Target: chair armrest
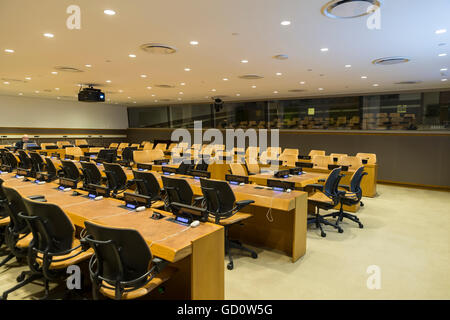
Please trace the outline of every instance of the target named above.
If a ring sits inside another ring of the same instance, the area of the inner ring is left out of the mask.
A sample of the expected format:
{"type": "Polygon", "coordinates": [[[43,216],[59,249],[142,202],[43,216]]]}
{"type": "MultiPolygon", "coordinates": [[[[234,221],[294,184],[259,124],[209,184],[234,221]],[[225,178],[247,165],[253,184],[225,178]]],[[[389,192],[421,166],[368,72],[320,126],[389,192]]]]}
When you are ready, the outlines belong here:
{"type": "Polygon", "coordinates": [[[325,182],[327,180],[323,179],[319,179],[318,182],[325,182]]]}
{"type": "Polygon", "coordinates": [[[237,212],[238,211],[244,207],[251,204],[255,202],[254,200],[243,200],[235,202],[236,208],[237,212]]]}
{"type": "Polygon", "coordinates": [[[339,187],[347,190],[350,190],[350,186],[348,185],[339,185],[339,187]]]}
{"type": "Polygon", "coordinates": [[[45,199],[45,196],[43,195],[30,195],[32,196],[28,196],[28,197],[30,200],[45,199]]]}
{"type": "Polygon", "coordinates": [[[203,200],[205,198],[202,196],[197,196],[199,197],[194,197],[194,202],[198,202],[203,200]]]}
{"type": "Polygon", "coordinates": [[[318,190],[323,191],[324,186],[320,184],[309,184],[304,187],[310,187],[316,189],[320,189],[318,190]]]}

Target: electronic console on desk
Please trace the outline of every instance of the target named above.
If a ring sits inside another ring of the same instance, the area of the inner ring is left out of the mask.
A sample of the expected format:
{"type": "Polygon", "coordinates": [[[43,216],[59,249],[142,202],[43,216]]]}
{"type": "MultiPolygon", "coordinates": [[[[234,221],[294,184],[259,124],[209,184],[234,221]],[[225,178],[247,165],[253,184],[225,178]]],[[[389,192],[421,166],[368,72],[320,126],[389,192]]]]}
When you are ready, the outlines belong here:
{"type": "Polygon", "coordinates": [[[290,192],[293,190],[295,190],[295,182],[285,181],[276,180],[268,179],[267,182],[267,186],[272,187],[273,190],[276,191],[290,192]]]}
{"type": "Polygon", "coordinates": [[[241,185],[248,184],[249,182],[249,178],[248,176],[244,176],[227,174],[225,176],[225,180],[229,182],[229,184],[236,185],[241,185]]]}
{"type": "Polygon", "coordinates": [[[279,171],[278,171],[274,173],[274,177],[279,178],[288,178],[290,173],[290,171],[288,170],[281,170],[279,171]]]}
{"type": "Polygon", "coordinates": [[[140,194],[126,192],[122,195],[124,195],[123,199],[125,202],[125,206],[128,208],[132,209],[136,209],[140,207],[148,208],[151,207],[151,198],[148,196],[140,194]]]}
{"type": "Polygon", "coordinates": [[[297,167],[293,168],[290,168],[289,170],[290,174],[294,176],[295,175],[301,175],[305,172],[303,172],[301,167],[297,167]]]}
{"type": "Polygon", "coordinates": [[[206,222],[208,219],[208,214],[206,209],[204,208],[181,204],[182,203],[171,203],[172,212],[175,216],[175,218],[169,220],[174,222],[186,225],[189,225],[196,221],[206,222]]]}

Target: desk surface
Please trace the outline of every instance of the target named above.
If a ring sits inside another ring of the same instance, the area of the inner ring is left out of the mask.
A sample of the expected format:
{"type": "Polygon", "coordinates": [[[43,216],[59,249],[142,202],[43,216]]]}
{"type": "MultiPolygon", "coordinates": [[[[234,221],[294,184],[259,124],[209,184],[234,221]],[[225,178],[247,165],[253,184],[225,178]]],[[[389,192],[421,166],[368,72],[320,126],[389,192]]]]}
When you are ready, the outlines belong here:
{"type": "Polygon", "coordinates": [[[326,174],[320,173],[306,172],[300,175],[296,175],[290,176],[286,178],[278,178],[274,177],[272,171],[267,173],[262,173],[249,176],[249,180],[256,183],[261,183],[265,185],[268,179],[275,180],[285,181],[290,182],[294,182],[297,187],[303,188],[307,185],[317,183],[319,179],[326,179],[328,175],[326,174]]]}
{"type": "Polygon", "coordinates": [[[136,212],[124,207],[123,202],[118,200],[109,198],[96,201],[83,196],[73,196],[71,191],[65,192],[58,190],[56,184],[52,183],[47,183],[43,185],[37,185],[30,182],[23,182],[22,179],[11,178],[12,174],[7,177],[3,176],[1,178],[5,180],[5,186],[14,188],[23,196],[27,196],[40,194],[44,195],[49,203],[53,203],[59,205],[69,216],[74,224],[80,227],[84,228],[84,221],[88,220],[101,224],[116,227],[137,229],[151,247],[152,252],[157,256],[172,262],[176,262],[189,255],[192,251],[191,243],[198,238],[203,237],[223,227],[210,223],[202,223],[196,228],[185,229],[188,227],[166,220],[172,216],[171,213],[161,211],[166,218],[158,220],[150,219],[153,209],[147,209],[141,212],[136,212]],[[165,238],[172,235],[175,235],[166,239],[165,238]]]}

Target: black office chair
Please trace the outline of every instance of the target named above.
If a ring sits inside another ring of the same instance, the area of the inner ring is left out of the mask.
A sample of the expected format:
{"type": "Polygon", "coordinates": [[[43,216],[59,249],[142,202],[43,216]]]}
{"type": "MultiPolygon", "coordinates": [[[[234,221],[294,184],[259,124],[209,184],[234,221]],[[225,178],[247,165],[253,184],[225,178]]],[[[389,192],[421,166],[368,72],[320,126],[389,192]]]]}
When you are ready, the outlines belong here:
{"type": "Polygon", "coordinates": [[[2,246],[5,240],[5,231],[7,227],[10,223],[10,219],[6,211],[7,200],[6,196],[3,191],[2,187],[1,187],[4,181],[0,178],[0,247],[2,246]]]}
{"type": "Polygon", "coordinates": [[[340,204],[340,208],[338,212],[331,213],[323,216],[323,217],[327,217],[332,216],[334,219],[337,215],[336,225],[343,221],[344,217],[358,224],[359,228],[363,228],[363,224],[362,224],[357,216],[343,211],[343,205],[351,206],[357,204],[361,201],[362,195],[362,190],[360,186],[361,181],[363,177],[368,174],[364,170],[364,166],[360,166],[353,174],[349,185],[339,185],[339,187],[345,189],[345,191],[339,191],[340,199],[339,197],[340,204]]]}
{"type": "Polygon", "coordinates": [[[63,170],[57,170],[51,158],[47,157],[45,159],[45,165],[46,171],[43,171],[37,172],[36,177],[37,179],[49,182],[53,181],[58,178],[58,177],[63,175],[63,170]]]}
{"type": "Polygon", "coordinates": [[[105,162],[109,163],[113,163],[116,161],[117,157],[117,150],[115,149],[101,149],[98,154],[96,159],[95,160],[96,162],[101,163],[105,162]]]}
{"type": "Polygon", "coordinates": [[[127,183],[127,177],[123,169],[119,164],[115,163],[103,163],[104,169],[105,175],[106,173],[108,189],[112,191],[113,196],[116,197],[119,193],[123,192],[131,185],[127,183]]]}
{"type": "Polygon", "coordinates": [[[28,155],[24,150],[20,150],[18,151],[19,159],[19,163],[17,168],[20,170],[20,174],[23,174],[27,176],[33,176],[32,165],[31,159],[28,155]]]}
{"type": "MultiPolygon", "coordinates": [[[[230,249],[233,248],[249,252],[252,258],[256,259],[258,254],[254,251],[243,246],[239,241],[231,240],[229,238],[229,228],[233,225],[237,223],[241,223],[242,220],[236,221],[236,223],[231,224],[226,224],[221,221],[231,217],[238,213],[240,210],[255,202],[252,200],[246,200],[236,201],[234,194],[230,186],[226,181],[210,180],[201,178],[200,180],[202,193],[203,193],[206,203],[206,208],[209,215],[214,218],[216,224],[220,224],[224,226],[225,230],[225,252],[228,253],[229,261],[227,268],[231,271],[234,267],[234,265],[230,249]]],[[[251,218],[249,216],[244,219],[251,218]]]]}
{"type": "Polygon", "coordinates": [[[43,172],[45,169],[45,163],[41,155],[36,152],[30,152],[29,154],[32,166],[32,170],[35,175],[40,172],[43,172]]]}
{"type": "Polygon", "coordinates": [[[195,166],[195,170],[206,171],[208,170],[208,163],[203,159],[202,159],[198,161],[195,166]]]}
{"type": "MultiPolygon", "coordinates": [[[[0,196],[3,200],[5,204],[5,209],[9,222],[4,231],[4,237],[5,243],[9,250],[9,254],[0,262],[0,266],[2,266],[15,257],[20,260],[27,256],[28,246],[32,239],[32,235],[26,222],[18,215],[26,211],[23,200],[19,193],[14,189],[2,185],[4,181],[0,179],[0,196]]],[[[26,273],[22,273],[18,278],[20,280],[25,277],[26,273]]]]}
{"type": "Polygon", "coordinates": [[[190,171],[195,168],[195,165],[193,164],[189,161],[182,161],[177,169],[177,173],[185,175],[189,173],[189,171],[190,171]]]}
{"type": "Polygon", "coordinates": [[[18,162],[16,157],[9,151],[3,151],[3,158],[1,170],[4,171],[11,172],[17,169],[18,166],[18,162]]]}
{"type": "Polygon", "coordinates": [[[132,163],[134,163],[133,152],[137,150],[137,147],[125,147],[122,151],[122,158],[121,160],[117,160],[117,163],[124,166],[132,168],[131,167],[132,163]]]}
{"type": "Polygon", "coordinates": [[[64,180],[65,179],[70,181],[76,185],[81,179],[80,171],[73,161],[69,160],[61,160],[64,180]]]}
{"type": "MultiPolygon", "coordinates": [[[[26,213],[19,213],[19,216],[26,221],[33,235],[33,239],[29,246],[28,255],[28,264],[35,277],[39,276],[44,278],[44,285],[45,291],[44,296],[40,299],[46,299],[49,295],[49,282],[65,279],[67,276],[66,270],[69,266],[78,264],[92,256],[93,252],[88,245],[82,245],[79,240],[75,238],[75,230],[74,226],[67,215],[57,205],[53,204],[35,201],[24,198],[26,213]]],[[[3,293],[5,300],[10,291],[8,290],[3,293]]],[[[28,277],[23,282],[30,282],[28,277]]]]}
{"type": "Polygon", "coordinates": [[[83,162],[83,161],[79,163],[81,163],[83,175],[83,189],[87,190],[88,191],[92,191],[96,189],[96,186],[98,186],[102,184],[102,176],[100,171],[95,163],[89,162],[83,162]]]}
{"type": "Polygon", "coordinates": [[[85,224],[88,235],[84,238],[90,245],[95,253],[91,258],[89,264],[89,270],[92,283],[92,291],[94,300],[98,300],[98,292],[109,298],[118,300],[125,299],[133,299],[141,297],[149,293],[169,279],[176,269],[170,267],[166,267],[167,262],[159,258],[153,257],[148,245],[137,230],[106,227],[85,221],[85,224]]]}
{"type": "Polygon", "coordinates": [[[195,197],[191,188],[188,182],[184,179],[176,178],[172,178],[161,176],[163,184],[163,188],[166,196],[164,199],[165,203],[165,211],[178,212],[179,208],[178,204],[187,205],[200,206],[202,201],[203,201],[203,197],[195,197]]]}
{"type": "Polygon", "coordinates": [[[324,218],[324,216],[320,215],[319,212],[320,209],[328,210],[332,209],[339,204],[340,199],[340,195],[338,191],[338,187],[341,177],[342,179],[341,171],[340,167],[332,170],[328,177],[323,185],[319,184],[310,184],[305,187],[308,188],[313,188],[314,193],[308,196],[308,201],[312,203],[317,209],[313,218],[308,218],[308,224],[314,224],[320,229],[322,237],[326,237],[326,233],[323,231],[322,224],[331,226],[338,230],[339,234],[343,232],[343,230],[338,224],[330,222],[324,218]]]}
{"type": "Polygon", "coordinates": [[[157,179],[151,172],[147,172],[133,171],[134,178],[134,182],[136,183],[137,188],[137,192],[142,195],[149,196],[152,203],[157,201],[162,200],[162,192],[159,184],[157,179]]]}

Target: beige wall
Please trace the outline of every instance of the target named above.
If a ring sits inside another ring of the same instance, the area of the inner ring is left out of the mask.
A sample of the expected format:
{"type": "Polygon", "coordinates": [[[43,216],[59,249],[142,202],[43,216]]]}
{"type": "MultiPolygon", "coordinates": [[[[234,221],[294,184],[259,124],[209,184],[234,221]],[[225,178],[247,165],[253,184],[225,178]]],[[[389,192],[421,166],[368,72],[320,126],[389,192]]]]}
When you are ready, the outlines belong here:
{"type": "Polygon", "coordinates": [[[74,101],[68,101],[53,99],[48,99],[8,96],[0,96],[0,127],[24,127],[47,128],[75,128],[108,129],[126,129],[128,125],[127,109],[121,106],[111,105],[103,103],[89,103],[74,101]]]}

